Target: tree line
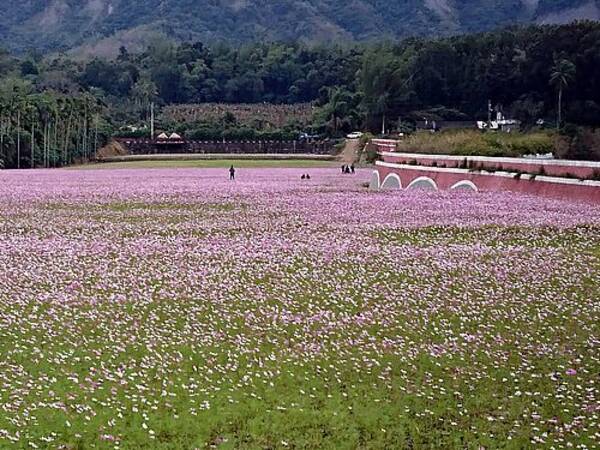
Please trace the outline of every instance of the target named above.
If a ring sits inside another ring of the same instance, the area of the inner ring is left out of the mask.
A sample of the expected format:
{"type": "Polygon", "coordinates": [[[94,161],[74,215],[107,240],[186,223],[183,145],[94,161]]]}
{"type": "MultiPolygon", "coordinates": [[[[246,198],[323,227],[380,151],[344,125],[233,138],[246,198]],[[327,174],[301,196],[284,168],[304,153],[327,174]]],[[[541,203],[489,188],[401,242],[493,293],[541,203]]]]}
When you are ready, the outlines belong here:
{"type": "MultiPolygon", "coordinates": [[[[0,167],[22,168],[55,167],[71,164],[79,159],[90,159],[98,146],[101,108],[96,98],[88,94],[68,95],[51,92],[34,92],[29,83],[17,78],[4,80],[0,87],[0,167]]],[[[106,140],[106,134],[99,139],[106,140]]]]}
{"type": "Polygon", "coordinates": [[[600,83],[596,74],[600,68],[600,24],[593,22],[581,22],[563,26],[545,26],[508,29],[492,33],[462,36],[438,40],[415,39],[367,50],[362,64],[356,105],[362,106],[370,126],[374,128],[387,117],[391,120],[425,118],[455,120],[487,119],[488,102],[492,101],[495,108],[531,126],[541,119],[563,125],[563,119],[576,124],[594,126],[600,124],[600,83]]]}
{"type": "MultiPolygon", "coordinates": [[[[152,102],[158,110],[167,105],[203,103],[260,103],[291,104],[310,101],[317,106],[311,130],[298,129],[291,123],[286,132],[307,131],[333,136],[355,129],[383,132],[408,129],[418,120],[471,120],[487,118],[489,101],[506,115],[522,120],[525,127],[533,126],[541,119],[556,125],[572,124],[595,127],[600,121],[600,24],[595,22],[578,22],[570,25],[514,27],[493,32],[438,39],[412,38],[396,42],[343,45],[307,45],[299,43],[256,43],[235,47],[225,44],[177,43],[161,38],[151,41],[144,52],[133,54],[123,47],[115,60],[96,58],[82,61],[66,54],[45,56],[33,51],[19,57],[0,51],[0,159],[5,167],[57,166],[91,156],[96,148],[124,125],[140,125],[148,121],[152,102]]],[[[184,132],[205,129],[214,125],[201,119],[178,128],[184,132]]],[[[231,128],[237,126],[229,121],[217,121],[231,128]]]]}

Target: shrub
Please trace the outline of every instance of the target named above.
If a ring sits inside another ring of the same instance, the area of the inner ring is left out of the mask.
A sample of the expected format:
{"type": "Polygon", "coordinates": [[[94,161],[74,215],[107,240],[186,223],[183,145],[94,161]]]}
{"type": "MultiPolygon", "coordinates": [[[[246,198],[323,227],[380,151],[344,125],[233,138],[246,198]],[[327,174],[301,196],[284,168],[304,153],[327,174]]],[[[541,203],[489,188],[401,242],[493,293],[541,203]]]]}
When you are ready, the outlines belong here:
{"type": "MultiPolygon", "coordinates": [[[[359,148],[357,158],[358,161],[362,161],[364,156],[367,159],[368,159],[365,155],[366,152],[370,142],[374,137],[371,133],[364,133],[362,137],[360,139],[359,148]]],[[[374,160],[370,162],[374,162],[374,160]]]]}
{"type": "Polygon", "coordinates": [[[365,159],[367,163],[372,164],[379,160],[380,156],[378,152],[377,146],[373,145],[372,143],[368,143],[365,147],[364,149],[365,159]]]}
{"type": "Polygon", "coordinates": [[[579,127],[569,124],[561,130],[561,135],[557,137],[556,153],[559,157],[567,159],[600,160],[600,129],[592,130],[594,129],[579,127]]]}
{"type": "Polygon", "coordinates": [[[527,154],[539,154],[550,153],[554,151],[554,137],[551,133],[539,132],[525,134],[521,133],[483,132],[476,130],[449,130],[438,133],[419,132],[398,143],[398,150],[408,152],[458,155],[499,156],[521,156],[527,154]]]}

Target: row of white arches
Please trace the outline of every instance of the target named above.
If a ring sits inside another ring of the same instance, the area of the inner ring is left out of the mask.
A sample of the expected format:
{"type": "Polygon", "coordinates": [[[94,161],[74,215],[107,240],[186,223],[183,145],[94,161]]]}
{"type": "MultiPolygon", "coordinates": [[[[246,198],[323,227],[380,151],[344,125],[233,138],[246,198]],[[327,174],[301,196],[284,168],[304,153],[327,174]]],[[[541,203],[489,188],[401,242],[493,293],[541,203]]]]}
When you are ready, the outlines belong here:
{"type": "MultiPolygon", "coordinates": [[[[374,190],[398,190],[403,188],[400,177],[394,173],[388,174],[382,183],[380,183],[380,177],[378,172],[374,171],[371,179],[370,188],[374,190]]],[[[439,190],[435,181],[428,177],[423,176],[415,179],[405,188],[410,189],[419,189],[433,191],[439,190]]],[[[455,184],[449,189],[454,190],[465,190],[477,192],[478,190],[477,186],[472,182],[468,180],[462,180],[455,184]]]]}

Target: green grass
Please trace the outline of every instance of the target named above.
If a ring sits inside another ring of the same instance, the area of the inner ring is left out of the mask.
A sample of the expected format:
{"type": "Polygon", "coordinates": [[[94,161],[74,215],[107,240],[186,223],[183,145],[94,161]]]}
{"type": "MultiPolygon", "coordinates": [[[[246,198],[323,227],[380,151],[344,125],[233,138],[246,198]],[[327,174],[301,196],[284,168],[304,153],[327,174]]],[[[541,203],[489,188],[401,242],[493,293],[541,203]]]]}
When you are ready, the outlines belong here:
{"type": "Polygon", "coordinates": [[[222,160],[156,161],[138,161],[116,162],[91,164],[72,166],[71,169],[125,169],[148,168],[229,168],[232,164],[237,168],[311,168],[332,167],[337,166],[337,162],[310,160],[248,160],[222,159],[222,160]]]}

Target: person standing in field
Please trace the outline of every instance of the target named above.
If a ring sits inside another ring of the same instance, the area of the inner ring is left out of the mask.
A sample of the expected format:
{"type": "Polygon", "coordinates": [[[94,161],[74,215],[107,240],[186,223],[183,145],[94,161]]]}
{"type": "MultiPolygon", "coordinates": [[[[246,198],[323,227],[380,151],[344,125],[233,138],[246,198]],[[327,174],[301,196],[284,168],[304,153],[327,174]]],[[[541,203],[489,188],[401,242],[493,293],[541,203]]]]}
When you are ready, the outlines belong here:
{"type": "Polygon", "coordinates": [[[354,174],[355,174],[355,166],[353,162],[351,166],[350,165],[351,173],[354,174]]]}
{"type": "Polygon", "coordinates": [[[235,175],[236,171],[233,165],[232,165],[229,170],[230,177],[230,181],[234,181],[235,179],[235,175]]]}

